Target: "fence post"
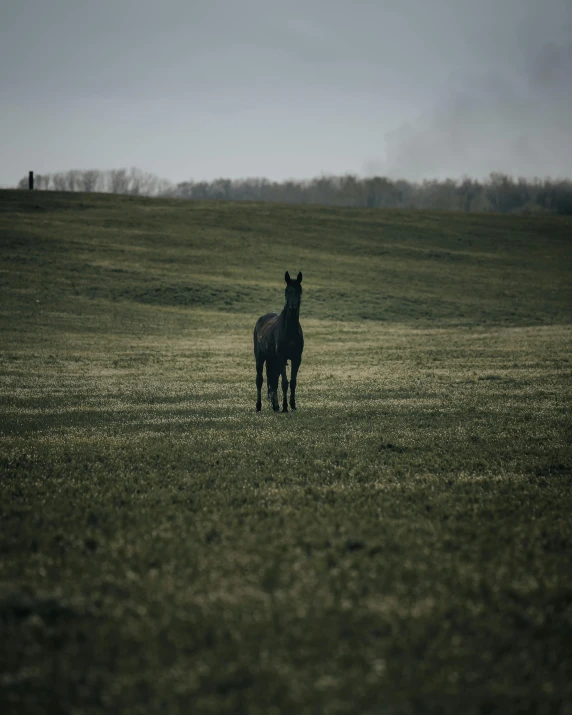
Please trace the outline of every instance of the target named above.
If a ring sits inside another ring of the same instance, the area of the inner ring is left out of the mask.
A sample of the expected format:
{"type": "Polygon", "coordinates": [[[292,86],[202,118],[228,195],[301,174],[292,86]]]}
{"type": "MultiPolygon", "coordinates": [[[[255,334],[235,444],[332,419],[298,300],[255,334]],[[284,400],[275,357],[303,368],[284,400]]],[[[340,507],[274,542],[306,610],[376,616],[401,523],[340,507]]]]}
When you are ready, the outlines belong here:
{"type": "Polygon", "coordinates": [[[34,173],[33,171],[29,171],[28,186],[30,191],[34,189],[34,173]]]}

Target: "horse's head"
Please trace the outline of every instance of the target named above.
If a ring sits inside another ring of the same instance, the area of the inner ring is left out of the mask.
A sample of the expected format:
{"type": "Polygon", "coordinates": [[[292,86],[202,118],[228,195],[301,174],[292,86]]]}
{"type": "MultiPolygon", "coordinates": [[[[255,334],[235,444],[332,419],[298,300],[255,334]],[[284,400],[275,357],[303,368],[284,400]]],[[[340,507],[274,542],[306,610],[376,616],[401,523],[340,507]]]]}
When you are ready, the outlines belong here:
{"type": "Polygon", "coordinates": [[[285,291],[286,303],[286,307],[287,311],[293,314],[299,314],[302,292],[301,281],[302,283],[302,273],[300,272],[295,280],[291,279],[288,270],[285,274],[286,287],[285,291]]]}

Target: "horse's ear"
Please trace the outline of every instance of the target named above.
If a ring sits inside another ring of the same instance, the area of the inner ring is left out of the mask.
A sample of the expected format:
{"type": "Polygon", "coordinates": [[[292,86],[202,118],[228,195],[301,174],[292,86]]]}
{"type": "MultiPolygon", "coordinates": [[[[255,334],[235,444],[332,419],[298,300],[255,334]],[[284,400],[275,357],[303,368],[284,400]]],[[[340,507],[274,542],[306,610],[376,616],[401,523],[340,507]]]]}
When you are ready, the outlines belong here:
{"type": "Polygon", "coordinates": [[[288,271],[286,271],[285,276],[285,281],[286,283],[290,283],[290,276],[288,271]]]}
{"type": "Polygon", "coordinates": [[[301,283],[302,281],[302,272],[299,272],[296,280],[297,280],[298,283],[301,283]]]}

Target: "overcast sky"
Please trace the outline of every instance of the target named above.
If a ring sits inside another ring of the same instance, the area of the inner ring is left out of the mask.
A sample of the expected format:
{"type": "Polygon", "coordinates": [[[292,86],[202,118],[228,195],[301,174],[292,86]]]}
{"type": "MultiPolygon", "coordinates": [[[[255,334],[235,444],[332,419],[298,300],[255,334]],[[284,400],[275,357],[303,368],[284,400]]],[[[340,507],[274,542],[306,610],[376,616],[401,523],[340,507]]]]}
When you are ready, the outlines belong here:
{"type": "Polygon", "coordinates": [[[39,174],[70,169],[137,167],[174,182],[229,177],[307,178],[323,174],[378,174],[411,179],[469,175],[480,178],[497,169],[518,176],[572,177],[572,0],[247,0],[5,0],[0,6],[0,186],[14,186],[31,168],[39,174]]]}

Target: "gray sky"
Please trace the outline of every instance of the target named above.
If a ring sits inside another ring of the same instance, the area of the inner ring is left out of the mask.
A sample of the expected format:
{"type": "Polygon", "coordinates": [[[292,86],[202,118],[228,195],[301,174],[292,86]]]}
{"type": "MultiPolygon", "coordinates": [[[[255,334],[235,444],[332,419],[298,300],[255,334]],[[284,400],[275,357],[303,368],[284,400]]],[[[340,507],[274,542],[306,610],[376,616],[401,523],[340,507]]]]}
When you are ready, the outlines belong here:
{"type": "Polygon", "coordinates": [[[72,169],[136,167],[173,181],[264,176],[272,179],[307,178],[324,173],[382,174],[410,179],[470,175],[480,178],[497,169],[518,176],[572,177],[572,0],[556,0],[288,0],[6,0],[0,6],[0,186],[12,186],[31,169],[41,173],[72,169]]]}

